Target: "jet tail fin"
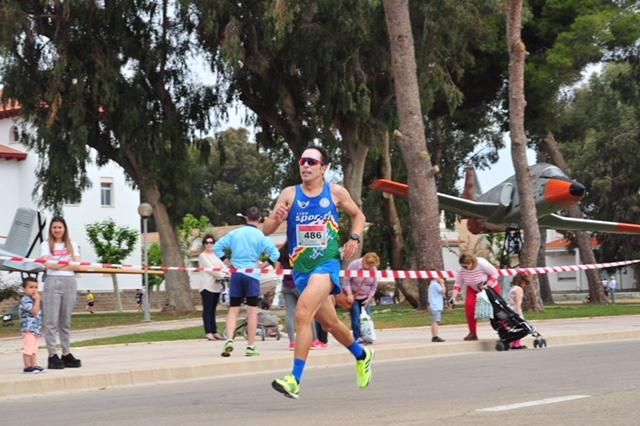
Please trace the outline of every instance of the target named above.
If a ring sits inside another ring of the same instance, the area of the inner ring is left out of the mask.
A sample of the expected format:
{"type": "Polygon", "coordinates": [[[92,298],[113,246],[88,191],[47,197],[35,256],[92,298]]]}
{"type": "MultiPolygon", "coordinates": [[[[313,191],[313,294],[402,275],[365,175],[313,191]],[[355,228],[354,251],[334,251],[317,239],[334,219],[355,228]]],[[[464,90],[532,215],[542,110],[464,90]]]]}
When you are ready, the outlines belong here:
{"type": "Polygon", "coordinates": [[[465,171],[465,180],[463,194],[463,198],[471,200],[476,200],[481,195],[481,191],[480,186],[475,169],[472,164],[467,164],[465,171]]]}
{"type": "Polygon", "coordinates": [[[30,246],[32,233],[37,213],[35,210],[26,208],[18,208],[16,213],[6,240],[4,244],[0,244],[1,249],[19,256],[25,256],[30,246]]]}

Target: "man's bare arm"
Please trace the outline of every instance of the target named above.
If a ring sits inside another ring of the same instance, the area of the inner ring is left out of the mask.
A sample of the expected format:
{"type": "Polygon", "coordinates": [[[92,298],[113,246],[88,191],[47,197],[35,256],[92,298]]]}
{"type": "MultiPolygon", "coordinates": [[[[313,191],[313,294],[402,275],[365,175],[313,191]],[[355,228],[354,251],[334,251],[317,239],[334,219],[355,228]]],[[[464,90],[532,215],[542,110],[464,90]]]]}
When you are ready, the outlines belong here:
{"type": "Polygon", "coordinates": [[[262,230],[265,235],[269,235],[276,231],[279,225],[283,223],[287,219],[290,207],[292,205],[295,194],[295,187],[291,186],[284,189],[280,195],[272,212],[265,220],[262,226],[262,230]]]}
{"type": "Polygon", "coordinates": [[[361,237],[359,241],[351,239],[348,240],[343,247],[343,257],[346,261],[352,259],[359,251],[359,245],[363,236],[364,228],[366,221],[366,217],[351,197],[348,191],[344,188],[338,185],[332,185],[332,194],[339,208],[350,216],[351,220],[351,234],[357,234],[361,237]]]}

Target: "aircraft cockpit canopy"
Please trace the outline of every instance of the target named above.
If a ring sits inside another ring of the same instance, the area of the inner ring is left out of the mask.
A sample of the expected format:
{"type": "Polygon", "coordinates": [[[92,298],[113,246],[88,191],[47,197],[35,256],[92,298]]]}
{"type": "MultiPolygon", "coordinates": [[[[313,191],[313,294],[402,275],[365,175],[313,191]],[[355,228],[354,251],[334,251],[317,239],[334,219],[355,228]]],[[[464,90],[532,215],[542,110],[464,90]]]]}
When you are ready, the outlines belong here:
{"type": "Polygon", "coordinates": [[[570,181],[569,177],[563,173],[561,169],[556,166],[549,164],[544,163],[540,163],[533,166],[533,170],[538,177],[545,178],[553,178],[566,180],[570,181]]]}

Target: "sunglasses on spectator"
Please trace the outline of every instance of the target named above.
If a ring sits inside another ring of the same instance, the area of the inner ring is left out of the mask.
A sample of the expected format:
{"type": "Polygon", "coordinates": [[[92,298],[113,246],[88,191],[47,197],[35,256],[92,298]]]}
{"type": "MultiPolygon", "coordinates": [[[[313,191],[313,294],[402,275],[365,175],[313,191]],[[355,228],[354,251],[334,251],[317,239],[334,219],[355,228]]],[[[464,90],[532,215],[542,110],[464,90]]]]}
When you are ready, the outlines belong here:
{"type": "Polygon", "coordinates": [[[314,166],[318,164],[322,164],[322,161],[314,158],[305,157],[301,157],[303,158],[300,158],[299,163],[300,166],[305,166],[303,165],[308,164],[310,166],[314,166]]]}
{"type": "Polygon", "coordinates": [[[470,269],[471,265],[469,264],[461,264],[460,266],[464,269],[470,269]]]}
{"type": "Polygon", "coordinates": [[[205,245],[214,244],[215,244],[215,242],[211,240],[208,240],[204,242],[205,245]]]}

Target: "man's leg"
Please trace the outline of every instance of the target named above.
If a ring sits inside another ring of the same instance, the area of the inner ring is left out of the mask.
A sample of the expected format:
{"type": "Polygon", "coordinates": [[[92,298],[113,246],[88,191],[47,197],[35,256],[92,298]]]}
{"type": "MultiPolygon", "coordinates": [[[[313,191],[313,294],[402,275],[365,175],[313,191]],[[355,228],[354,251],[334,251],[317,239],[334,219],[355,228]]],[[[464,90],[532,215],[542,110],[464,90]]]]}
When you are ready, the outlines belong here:
{"type": "Polygon", "coordinates": [[[294,354],[295,359],[303,360],[307,359],[310,347],[314,337],[312,327],[313,318],[321,305],[326,302],[329,303],[329,298],[333,285],[328,274],[315,274],[310,277],[309,282],[307,286],[300,296],[296,308],[296,346],[294,354]]]}
{"type": "Polygon", "coordinates": [[[363,389],[368,386],[372,378],[372,373],[371,364],[373,359],[374,353],[372,349],[364,347],[355,341],[347,326],[342,323],[338,317],[331,299],[327,298],[320,307],[317,312],[315,317],[317,321],[343,345],[353,354],[356,359],[357,383],[359,387],[363,389]]]}
{"type": "MultiPolygon", "coordinates": [[[[296,339],[292,372],[281,379],[275,379],[272,383],[272,388],[290,398],[298,399],[300,390],[300,386],[311,344],[314,337],[312,327],[313,319],[320,305],[328,301],[333,285],[331,282],[329,275],[324,275],[315,274],[310,277],[307,285],[302,292],[298,300],[296,307],[296,339]]],[[[346,327],[347,337],[351,337],[346,327]]]]}
{"type": "Polygon", "coordinates": [[[228,312],[227,318],[226,329],[227,339],[233,340],[235,337],[235,332],[238,315],[239,314],[240,306],[230,306],[228,312]]]}
{"type": "Polygon", "coordinates": [[[295,313],[297,301],[298,296],[290,290],[287,290],[282,293],[285,301],[286,311],[286,322],[287,334],[289,338],[289,344],[294,343],[295,339],[295,313]]]}
{"type": "Polygon", "coordinates": [[[247,337],[249,347],[254,347],[256,338],[257,328],[257,315],[258,311],[256,306],[251,306],[247,305],[247,325],[248,339],[247,337]]]}
{"type": "Polygon", "coordinates": [[[221,354],[222,357],[229,357],[234,349],[234,343],[236,324],[242,298],[230,298],[230,306],[228,312],[227,318],[226,329],[227,339],[223,347],[223,351],[221,354]]]}

